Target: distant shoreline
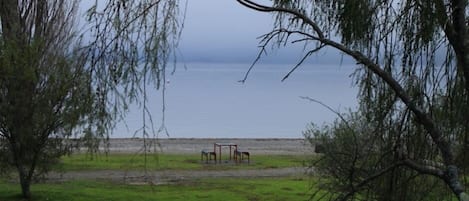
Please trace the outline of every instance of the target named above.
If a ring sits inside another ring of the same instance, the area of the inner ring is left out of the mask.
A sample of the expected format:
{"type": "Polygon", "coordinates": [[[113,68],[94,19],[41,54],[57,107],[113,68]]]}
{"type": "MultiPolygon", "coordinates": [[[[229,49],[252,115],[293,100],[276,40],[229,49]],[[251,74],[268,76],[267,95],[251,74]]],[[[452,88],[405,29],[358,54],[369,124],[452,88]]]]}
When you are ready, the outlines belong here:
{"type": "MultiPolygon", "coordinates": [[[[204,149],[213,149],[215,143],[224,142],[233,143],[244,150],[248,150],[254,154],[293,154],[295,155],[308,153],[312,153],[313,147],[307,140],[300,138],[152,138],[148,139],[150,143],[155,143],[155,148],[164,153],[185,154],[200,154],[200,151],[204,149]]],[[[110,138],[108,150],[117,153],[129,153],[138,151],[142,149],[144,138],[110,138]]]]}

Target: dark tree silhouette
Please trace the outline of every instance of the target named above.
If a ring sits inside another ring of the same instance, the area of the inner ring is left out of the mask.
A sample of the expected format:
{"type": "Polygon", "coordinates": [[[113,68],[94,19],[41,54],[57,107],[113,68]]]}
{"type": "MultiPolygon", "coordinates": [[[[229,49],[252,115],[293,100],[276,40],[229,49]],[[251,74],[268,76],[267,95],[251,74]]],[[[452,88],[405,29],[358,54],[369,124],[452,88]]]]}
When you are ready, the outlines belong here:
{"type": "MultiPolygon", "coordinates": [[[[124,114],[128,104],[146,93],[146,87],[151,80],[159,88],[159,83],[163,80],[167,61],[176,44],[180,29],[178,0],[158,1],[145,0],[139,1],[96,1],[87,12],[87,19],[76,19],[80,0],[1,0],[0,5],[0,163],[2,170],[15,169],[19,175],[23,198],[31,198],[30,186],[33,178],[47,171],[50,166],[69,150],[67,146],[67,139],[71,137],[86,139],[95,151],[101,140],[109,138],[108,130],[113,126],[113,121],[124,114]],[[86,24],[78,28],[77,24],[86,24]]],[[[144,96],[143,103],[147,101],[144,96]]]]}

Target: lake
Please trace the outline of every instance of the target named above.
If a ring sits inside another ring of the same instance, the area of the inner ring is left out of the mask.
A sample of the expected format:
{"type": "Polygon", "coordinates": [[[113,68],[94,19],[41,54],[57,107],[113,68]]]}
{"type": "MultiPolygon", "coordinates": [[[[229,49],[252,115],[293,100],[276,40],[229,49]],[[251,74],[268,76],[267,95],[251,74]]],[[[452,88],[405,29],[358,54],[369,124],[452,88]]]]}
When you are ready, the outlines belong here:
{"type": "MultiPolygon", "coordinates": [[[[356,69],[355,65],[318,65],[306,64],[302,66],[283,82],[281,80],[295,64],[260,64],[255,67],[244,84],[237,81],[242,80],[250,64],[216,63],[187,63],[184,68],[181,64],[176,69],[174,74],[167,76],[166,106],[165,125],[171,138],[299,138],[303,137],[302,133],[310,122],[320,124],[331,122],[335,119],[335,114],[318,104],[299,97],[306,96],[320,101],[341,112],[357,106],[357,88],[351,86],[352,80],[349,75],[356,69]]],[[[135,133],[138,138],[142,136],[140,129],[142,125],[142,109],[133,104],[124,122],[118,124],[111,137],[132,137],[135,133]]],[[[162,120],[162,100],[161,91],[151,90],[148,98],[155,131],[160,127],[162,120]]],[[[165,133],[157,137],[167,137],[165,133]]]]}

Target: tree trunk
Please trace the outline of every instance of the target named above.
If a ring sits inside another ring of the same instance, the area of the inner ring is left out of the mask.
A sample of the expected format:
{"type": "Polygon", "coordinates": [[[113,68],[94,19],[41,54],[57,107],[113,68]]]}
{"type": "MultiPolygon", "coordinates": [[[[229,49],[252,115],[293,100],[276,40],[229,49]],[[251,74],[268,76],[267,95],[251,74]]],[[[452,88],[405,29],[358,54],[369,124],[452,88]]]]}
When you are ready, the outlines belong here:
{"type": "Polygon", "coordinates": [[[19,167],[18,166],[18,170],[20,182],[22,193],[23,198],[27,199],[28,201],[31,197],[30,187],[31,181],[31,176],[30,178],[24,169],[25,168],[19,167]]]}

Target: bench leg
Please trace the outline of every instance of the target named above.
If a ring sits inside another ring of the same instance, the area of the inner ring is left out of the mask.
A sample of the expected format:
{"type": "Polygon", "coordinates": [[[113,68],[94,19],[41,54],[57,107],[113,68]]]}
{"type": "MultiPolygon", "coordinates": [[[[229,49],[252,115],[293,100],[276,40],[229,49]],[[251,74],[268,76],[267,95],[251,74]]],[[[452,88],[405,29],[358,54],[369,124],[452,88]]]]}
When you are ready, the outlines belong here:
{"type": "Polygon", "coordinates": [[[208,153],[202,152],[201,155],[201,161],[203,161],[204,160],[204,156],[205,156],[205,163],[208,163],[208,153]]]}
{"type": "Polygon", "coordinates": [[[248,161],[248,165],[250,162],[250,156],[249,152],[244,152],[240,155],[242,155],[242,160],[244,160],[244,156],[246,156],[248,161]]]}
{"type": "Polygon", "coordinates": [[[237,152],[236,155],[236,163],[242,163],[242,156],[241,152],[237,152]]]}

